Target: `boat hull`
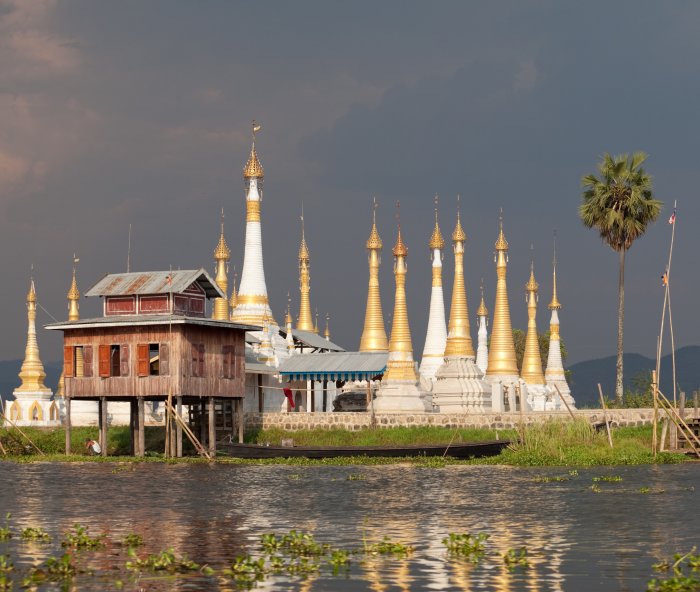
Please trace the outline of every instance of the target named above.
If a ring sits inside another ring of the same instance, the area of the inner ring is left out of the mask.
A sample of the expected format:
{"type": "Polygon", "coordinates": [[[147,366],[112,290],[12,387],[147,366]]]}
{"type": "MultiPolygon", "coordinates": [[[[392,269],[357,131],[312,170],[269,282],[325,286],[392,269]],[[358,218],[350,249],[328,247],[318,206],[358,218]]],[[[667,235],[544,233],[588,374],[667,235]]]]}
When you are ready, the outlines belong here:
{"type": "Polygon", "coordinates": [[[227,447],[228,454],[233,457],[255,459],[284,458],[302,457],[312,459],[319,459],[360,456],[375,457],[414,457],[418,456],[435,457],[447,457],[464,459],[498,455],[510,442],[508,441],[489,441],[485,442],[462,443],[449,445],[422,445],[387,447],[378,446],[336,447],[271,446],[248,444],[232,444],[227,447]]]}

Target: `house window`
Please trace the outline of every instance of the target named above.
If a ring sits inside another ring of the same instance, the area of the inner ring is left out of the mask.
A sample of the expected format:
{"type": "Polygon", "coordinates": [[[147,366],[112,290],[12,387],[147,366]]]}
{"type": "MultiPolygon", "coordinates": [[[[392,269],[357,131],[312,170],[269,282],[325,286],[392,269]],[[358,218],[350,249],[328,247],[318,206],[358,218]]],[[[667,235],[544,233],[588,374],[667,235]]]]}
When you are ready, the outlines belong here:
{"type": "Polygon", "coordinates": [[[100,344],[99,349],[99,356],[98,360],[99,366],[99,375],[104,378],[125,376],[129,376],[129,344],[113,345],[100,344]]]}
{"type": "Polygon", "coordinates": [[[191,368],[191,375],[194,377],[204,377],[205,370],[205,366],[204,362],[205,358],[205,348],[204,344],[191,343],[191,357],[192,361],[191,368]]]}
{"type": "Polygon", "coordinates": [[[236,370],[235,347],[232,345],[224,345],[222,348],[222,378],[227,379],[232,379],[236,377],[236,370]]]}
{"type": "Polygon", "coordinates": [[[164,376],[168,374],[169,370],[169,351],[167,343],[152,343],[148,344],[137,344],[138,370],[138,376],[142,377],[149,376],[164,376]]]}

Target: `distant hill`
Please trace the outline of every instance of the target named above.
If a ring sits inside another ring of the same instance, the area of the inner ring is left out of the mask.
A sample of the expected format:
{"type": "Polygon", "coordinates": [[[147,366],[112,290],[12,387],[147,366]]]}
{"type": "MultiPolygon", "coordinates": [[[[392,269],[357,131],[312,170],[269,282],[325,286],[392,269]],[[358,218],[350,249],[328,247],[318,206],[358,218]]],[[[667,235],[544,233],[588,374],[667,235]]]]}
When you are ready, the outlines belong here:
{"type": "MultiPolygon", "coordinates": [[[[571,389],[578,406],[599,407],[597,383],[601,383],[604,394],[608,397],[614,397],[616,365],[616,355],[603,358],[580,362],[569,367],[571,374],[571,389]]],[[[687,346],[676,350],[676,369],[677,381],[690,399],[694,390],[700,389],[700,346],[687,346]]],[[[623,359],[624,367],[624,384],[626,389],[632,387],[633,379],[642,372],[653,370],[655,366],[655,360],[639,354],[625,354],[623,359]]],[[[669,397],[672,392],[672,356],[668,354],[661,359],[661,377],[660,390],[669,397]]]]}
{"type": "MultiPolygon", "coordinates": [[[[9,360],[5,361],[0,361],[0,397],[4,400],[13,399],[12,394],[13,390],[19,386],[21,381],[18,376],[22,364],[22,360],[9,360]]],[[[61,362],[51,362],[43,364],[47,375],[45,382],[47,386],[55,392],[62,367],[61,362]]]]}

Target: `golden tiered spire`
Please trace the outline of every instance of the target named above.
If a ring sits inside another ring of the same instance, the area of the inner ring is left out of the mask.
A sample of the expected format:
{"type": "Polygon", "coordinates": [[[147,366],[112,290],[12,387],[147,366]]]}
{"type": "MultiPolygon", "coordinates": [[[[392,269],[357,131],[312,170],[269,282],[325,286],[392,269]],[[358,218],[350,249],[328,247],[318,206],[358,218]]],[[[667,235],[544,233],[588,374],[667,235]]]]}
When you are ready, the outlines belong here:
{"type": "Polygon", "coordinates": [[[330,316],[327,312],[326,315],[326,321],[325,325],[324,336],[326,340],[330,341],[330,335],[329,322],[330,316]]]}
{"type": "Polygon", "coordinates": [[[443,249],[445,245],[445,242],[441,233],[438,222],[438,198],[436,194],[435,199],[435,224],[434,229],[429,242],[429,249],[443,249]]]}
{"type": "Polygon", "coordinates": [[[405,286],[407,269],[405,260],[408,254],[408,250],[402,239],[400,223],[399,222],[397,239],[393,252],[395,259],[394,275],[396,284],[394,309],[391,334],[389,345],[389,359],[384,377],[385,382],[391,380],[416,382],[418,378],[416,372],[412,354],[413,350],[407,311],[405,286]]]}
{"type": "Polygon", "coordinates": [[[298,254],[299,270],[300,304],[299,313],[296,326],[297,330],[314,331],[310,302],[310,257],[309,252],[305,238],[305,228],[303,210],[302,208],[301,222],[302,228],[302,235],[301,242],[298,254]]]}
{"type": "MultiPolygon", "coordinates": [[[[217,273],[215,281],[219,287],[226,295],[228,290],[227,269],[227,264],[231,257],[231,253],[224,236],[224,212],[222,207],[221,216],[221,231],[219,241],[213,255],[217,264],[217,273]]],[[[212,314],[212,318],[216,320],[230,320],[228,295],[223,298],[219,297],[215,298],[212,314]]]]}
{"type": "Polygon", "coordinates": [[[76,265],[79,260],[74,253],[73,258],[73,263],[72,280],[70,288],[67,294],[67,296],[69,303],[68,321],[75,321],[79,320],[79,303],[80,293],[78,289],[76,277],[76,265]]]}
{"type": "Polygon", "coordinates": [[[255,134],[261,129],[261,125],[257,124],[253,119],[252,126],[252,146],[250,155],[243,171],[243,175],[245,179],[249,179],[253,178],[262,179],[264,176],[264,170],[258,158],[255,147],[255,134]]]}
{"type": "Polygon", "coordinates": [[[499,235],[495,244],[496,254],[497,285],[488,361],[487,376],[517,376],[518,372],[508,299],[506,279],[507,271],[507,257],[508,245],[503,231],[502,212],[499,221],[499,235]]]}
{"type": "Polygon", "coordinates": [[[26,298],[27,306],[28,325],[27,340],[25,352],[25,357],[19,374],[22,384],[15,391],[24,392],[50,392],[50,390],[44,383],[46,375],[40,356],[36,333],[36,312],[37,300],[34,282],[32,278],[30,288],[26,298]]]}
{"type": "Polygon", "coordinates": [[[531,272],[529,280],[526,284],[528,315],[528,328],[526,340],[526,345],[523,359],[521,376],[525,380],[527,384],[545,384],[539,347],[536,321],[537,295],[539,286],[535,280],[534,271],[534,261],[531,265],[531,272]]]}
{"type": "Polygon", "coordinates": [[[448,333],[444,357],[475,357],[472,340],[470,334],[470,326],[464,276],[464,267],[463,263],[466,235],[461,225],[461,217],[458,205],[456,226],[452,236],[455,258],[455,267],[450,316],[448,326],[448,333]]]}
{"type": "Polygon", "coordinates": [[[383,245],[376,226],[376,212],[377,204],[375,198],[373,206],[373,223],[370,235],[366,245],[368,251],[369,269],[369,281],[365,321],[360,343],[359,351],[388,351],[388,342],[384,322],[380,296],[379,281],[379,275],[380,255],[383,245]]]}
{"type": "Polygon", "coordinates": [[[319,334],[319,329],[318,318],[319,316],[318,309],[316,309],[315,314],[315,323],[313,327],[313,332],[317,334],[319,334]]]}

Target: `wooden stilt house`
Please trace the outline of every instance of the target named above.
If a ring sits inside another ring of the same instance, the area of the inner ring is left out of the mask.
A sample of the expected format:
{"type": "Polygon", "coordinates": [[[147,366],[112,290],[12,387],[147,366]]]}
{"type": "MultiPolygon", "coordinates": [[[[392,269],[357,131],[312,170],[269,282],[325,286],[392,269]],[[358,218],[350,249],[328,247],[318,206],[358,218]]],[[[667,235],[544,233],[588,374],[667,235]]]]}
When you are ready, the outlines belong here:
{"type": "MultiPolygon", "coordinates": [[[[144,401],[161,401],[175,409],[181,418],[183,405],[189,406],[190,416],[199,418],[199,438],[208,442],[209,452],[215,451],[217,414],[232,429],[235,414],[239,441],[242,440],[245,373],[245,332],[260,327],[207,318],[207,299],[227,297],[204,269],[110,274],[101,279],[86,295],[103,297],[103,317],[47,324],[46,329],[63,330],[66,418],[66,450],[70,451],[70,406],[72,400],[97,400],[99,410],[100,442],[103,455],[107,450],[107,404],[111,401],[129,401],[131,406],[132,449],[135,455],[144,455],[144,401]]],[[[177,420],[175,434],[170,440],[170,455],[182,455],[182,424],[177,420]]]]}

